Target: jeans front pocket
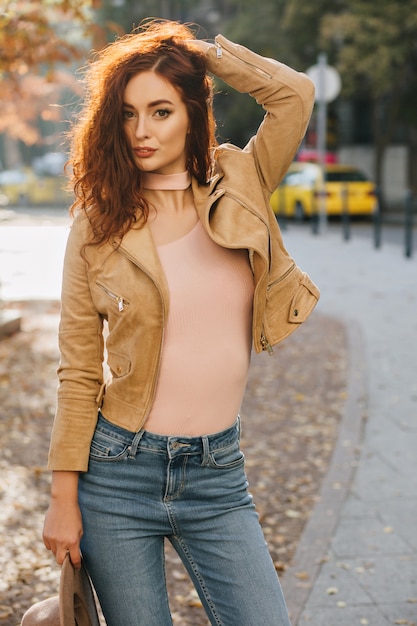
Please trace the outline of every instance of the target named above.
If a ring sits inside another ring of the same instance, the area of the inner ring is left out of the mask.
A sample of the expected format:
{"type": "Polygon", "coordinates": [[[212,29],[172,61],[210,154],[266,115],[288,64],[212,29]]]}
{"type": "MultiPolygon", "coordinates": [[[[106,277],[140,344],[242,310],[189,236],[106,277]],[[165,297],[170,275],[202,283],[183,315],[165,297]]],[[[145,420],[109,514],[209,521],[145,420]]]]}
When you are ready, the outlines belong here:
{"type": "Polygon", "coordinates": [[[239,442],[235,441],[229,445],[219,449],[211,450],[209,454],[209,466],[215,469],[230,469],[238,467],[244,464],[245,457],[240,448],[239,442]]]}
{"type": "Polygon", "coordinates": [[[109,433],[96,430],[93,437],[90,448],[90,460],[111,462],[112,461],[117,461],[123,459],[128,455],[129,449],[129,443],[120,439],[120,438],[113,436],[109,433]]]}

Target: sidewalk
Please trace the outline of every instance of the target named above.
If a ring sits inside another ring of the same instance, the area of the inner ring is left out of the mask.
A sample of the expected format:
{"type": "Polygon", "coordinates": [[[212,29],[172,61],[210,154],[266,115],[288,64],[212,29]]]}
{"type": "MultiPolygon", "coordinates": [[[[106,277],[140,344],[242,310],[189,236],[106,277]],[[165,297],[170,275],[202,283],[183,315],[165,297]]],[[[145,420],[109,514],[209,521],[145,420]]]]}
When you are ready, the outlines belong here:
{"type": "Polygon", "coordinates": [[[290,225],[284,236],[288,250],[320,286],[322,294],[318,309],[345,322],[348,332],[351,362],[348,398],[331,464],[321,489],[321,497],[307,524],[291,568],[287,570],[282,582],[294,626],[387,626],[395,624],[417,625],[417,256],[406,259],[400,245],[384,244],[376,251],[370,240],[353,236],[349,242],[343,241],[341,233],[329,231],[313,236],[306,228],[290,225]]]}

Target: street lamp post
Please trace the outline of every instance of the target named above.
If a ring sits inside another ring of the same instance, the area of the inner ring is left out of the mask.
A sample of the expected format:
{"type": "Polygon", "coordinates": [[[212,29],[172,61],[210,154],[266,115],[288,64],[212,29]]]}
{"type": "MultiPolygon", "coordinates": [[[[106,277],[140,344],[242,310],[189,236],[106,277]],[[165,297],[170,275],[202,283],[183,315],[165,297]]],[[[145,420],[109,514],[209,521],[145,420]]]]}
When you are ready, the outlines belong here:
{"type": "Polygon", "coordinates": [[[316,90],[315,98],[318,106],[317,115],[317,158],[321,173],[319,191],[318,189],[319,199],[319,223],[321,232],[325,230],[327,223],[327,217],[325,191],[325,178],[326,144],[327,112],[327,103],[333,100],[340,94],[341,82],[340,76],[336,69],[327,65],[327,55],[321,52],[318,57],[318,64],[310,67],[306,72],[313,82],[316,90]]]}

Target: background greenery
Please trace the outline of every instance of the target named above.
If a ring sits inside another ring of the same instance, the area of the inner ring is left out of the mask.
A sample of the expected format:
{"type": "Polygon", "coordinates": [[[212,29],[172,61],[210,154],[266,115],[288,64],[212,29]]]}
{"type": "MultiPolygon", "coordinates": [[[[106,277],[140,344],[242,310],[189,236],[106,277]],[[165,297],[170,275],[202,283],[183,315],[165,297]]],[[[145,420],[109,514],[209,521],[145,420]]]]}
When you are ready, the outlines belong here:
{"type": "MultiPolygon", "coordinates": [[[[94,49],[98,49],[124,32],[128,32],[145,18],[154,16],[199,24],[199,37],[210,38],[219,32],[263,55],[274,57],[302,71],[316,63],[319,52],[326,52],[329,63],[337,68],[342,78],[342,92],[337,102],[329,106],[328,148],[337,148],[341,138],[337,123],[337,107],[344,101],[366,112],[362,117],[364,128],[355,130],[358,137],[362,131],[375,148],[375,180],[380,185],[384,153],[388,145],[399,141],[408,148],[408,187],[416,192],[417,181],[417,0],[380,0],[373,2],[366,0],[257,0],[42,0],[3,0],[3,11],[0,16],[0,164],[4,167],[17,158],[26,162],[48,150],[60,150],[63,134],[81,96],[76,71],[94,49]]],[[[219,138],[243,145],[256,128],[262,113],[252,101],[219,83],[220,94],[216,97],[216,111],[219,122],[219,138]]]]}

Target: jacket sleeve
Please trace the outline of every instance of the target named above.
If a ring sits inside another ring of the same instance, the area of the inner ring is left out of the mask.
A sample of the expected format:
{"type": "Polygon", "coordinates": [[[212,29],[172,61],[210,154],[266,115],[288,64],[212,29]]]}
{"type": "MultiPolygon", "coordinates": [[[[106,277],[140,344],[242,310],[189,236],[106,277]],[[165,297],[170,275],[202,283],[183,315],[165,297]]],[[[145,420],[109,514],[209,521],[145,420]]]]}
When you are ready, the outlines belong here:
{"type": "Polygon", "coordinates": [[[222,79],[233,88],[242,93],[249,93],[267,111],[256,135],[249,142],[243,151],[252,151],[258,168],[258,174],[264,187],[271,193],[277,186],[288,169],[305,134],[314,103],[314,85],[308,77],[275,60],[263,57],[238,44],[233,43],[220,34],[215,39],[216,44],[207,51],[208,70],[222,79]]]}
{"type": "Polygon", "coordinates": [[[97,398],[103,383],[103,327],[102,320],[93,303],[88,281],[88,265],[82,254],[86,238],[85,234],[88,220],[84,217],[75,220],[70,232],[65,253],[61,301],[61,317],[59,331],[60,362],[58,369],[59,380],[57,409],[52,432],[48,465],[49,469],[59,470],[86,471],[88,464],[90,443],[97,420],[97,398]]]}

